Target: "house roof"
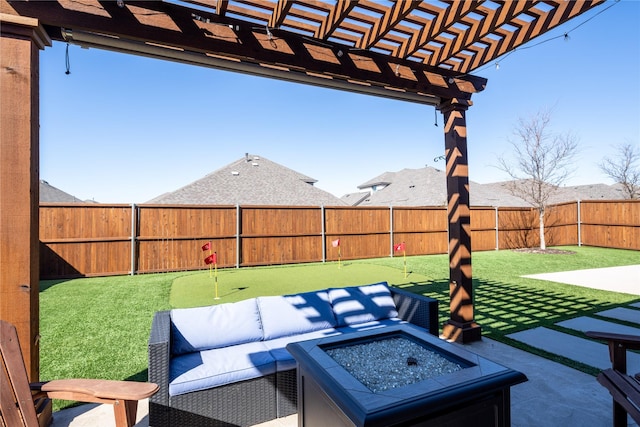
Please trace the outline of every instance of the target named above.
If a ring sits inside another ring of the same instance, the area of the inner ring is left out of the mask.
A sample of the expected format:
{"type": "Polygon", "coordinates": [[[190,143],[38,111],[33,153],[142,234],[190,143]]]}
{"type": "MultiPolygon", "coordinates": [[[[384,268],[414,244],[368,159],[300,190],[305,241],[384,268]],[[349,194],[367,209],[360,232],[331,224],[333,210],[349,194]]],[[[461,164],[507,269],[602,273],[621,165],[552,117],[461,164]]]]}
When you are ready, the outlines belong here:
{"type": "MultiPolygon", "coordinates": [[[[429,166],[421,169],[406,169],[396,172],[386,172],[358,186],[359,190],[385,184],[384,188],[373,191],[358,204],[362,206],[446,206],[447,202],[446,175],[444,171],[429,166]]],[[[526,206],[526,202],[503,191],[497,194],[493,191],[483,189],[481,184],[470,182],[470,203],[475,206],[526,206]]]]}
{"type": "MultiPolygon", "coordinates": [[[[432,167],[426,167],[418,169],[406,169],[396,172],[386,172],[358,186],[359,189],[371,189],[375,186],[386,185],[381,189],[373,190],[369,194],[355,193],[344,196],[342,200],[354,206],[446,206],[447,202],[446,176],[445,172],[432,167]]],[[[525,200],[510,193],[508,186],[514,181],[508,181],[485,184],[470,181],[470,205],[475,206],[526,207],[531,205],[525,200]]],[[[578,200],[615,200],[624,198],[620,185],[593,184],[588,185],[560,187],[551,199],[549,203],[559,203],[578,200]]]]}
{"type": "Polygon", "coordinates": [[[590,184],[588,185],[572,186],[560,188],[560,195],[564,201],[573,200],[613,200],[624,199],[625,197],[621,184],[608,185],[606,184],[590,184]]]}
{"type": "Polygon", "coordinates": [[[341,197],[341,200],[347,204],[353,206],[357,206],[361,204],[364,200],[370,196],[370,191],[360,192],[350,193],[346,194],[341,197]]]}
{"type": "Polygon", "coordinates": [[[251,205],[334,206],[347,205],[334,195],[313,186],[316,180],[258,155],[245,154],[245,156],[175,191],[158,196],[146,203],[181,204],[251,205]]]}
{"type": "MultiPolygon", "coordinates": [[[[558,187],[554,193],[550,195],[549,203],[554,204],[582,200],[615,200],[624,199],[624,194],[619,184],[609,185],[608,184],[594,184],[574,186],[566,186],[558,187]]],[[[504,181],[481,185],[484,191],[498,193],[509,192],[509,186],[518,185],[519,181],[504,181]]],[[[530,206],[525,201],[525,206],[530,206]]]]}
{"type": "Polygon", "coordinates": [[[66,203],[79,203],[83,202],[83,201],[70,194],[67,193],[51,185],[45,180],[40,180],[39,187],[39,202],[66,203]]]}

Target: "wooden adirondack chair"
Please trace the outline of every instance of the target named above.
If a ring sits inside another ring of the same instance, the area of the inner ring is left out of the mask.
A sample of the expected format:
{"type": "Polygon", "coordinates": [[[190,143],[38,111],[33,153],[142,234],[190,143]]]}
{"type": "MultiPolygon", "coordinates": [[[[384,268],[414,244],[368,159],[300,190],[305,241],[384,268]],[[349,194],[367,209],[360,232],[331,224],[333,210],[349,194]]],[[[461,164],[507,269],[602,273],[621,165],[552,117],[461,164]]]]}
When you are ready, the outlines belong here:
{"type": "Polygon", "coordinates": [[[635,376],[627,375],[627,362],[626,355],[627,349],[640,350],[640,336],[628,335],[604,332],[589,331],[585,334],[592,338],[607,341],[609,350],[612,367],[601,372],[596,380],[609,391],[613,398],[613,426],[618,427],[627,427],[627,413],[640,425],[640,373],[635,374],[635,376]]]}
{"type": "Polygon", "coordinates": [[[113,404],[117,427],[130,427],[135,425],[138,401],[151,396],[158,390],[158,385],[151,383],[90,379],[77,379],[55,380],[48,382],[29,384],[15,326],[0,319],[0,348],[2,364],[0,368],[0,427],[41,427],[42,420],[51,418],[42,416],[44,408],[51,408],[46,404],[48,399],[58,399],[97,403],[113,404]]]}

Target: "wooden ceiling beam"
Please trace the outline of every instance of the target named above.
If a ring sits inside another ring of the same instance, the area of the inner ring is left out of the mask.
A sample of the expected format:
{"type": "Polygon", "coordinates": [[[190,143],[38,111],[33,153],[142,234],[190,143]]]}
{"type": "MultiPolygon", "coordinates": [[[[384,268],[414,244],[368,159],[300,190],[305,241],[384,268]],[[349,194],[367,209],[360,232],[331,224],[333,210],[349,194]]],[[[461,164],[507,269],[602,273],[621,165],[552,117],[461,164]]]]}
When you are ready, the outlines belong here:
{"type": "Polygon", "coordinates": [[[276,4],[269,20],[268,26],[273,28],[277,28],[282,25],[290,10],[293,4],[292,0],[277,0],[276,4]]]}
{"type": "Polygon", "coordinates": [[[348,0],[338,0],[333,8],[328,13],[325,20],[322,22],[314,36],[316,39],[326,40],[330,34],[334,32],[357,4],[357,2],[348,0]]]}
{"type": "Polygon", "coordinates": [[[377,19],[374,24],[361,40],[357,47],[367,49],[373,46],[388,33],[412,11],[418,6],[419,2],[405,1],[401,1],[393,4],[391,8],[386,10],[386,11],[381,19],[377,19]]]}
{"type": "Polygon", "coordinates": [[[493,61],[534,38],[601,3],[606,0],[517,0],[501,2],[480,0],[464,1],[405,1],[382,3],[366,0],[355,1],[345,0],[279,0],[272,2],[257,0],[205,0],[157,1],[125,0],[125,7],[119,8],[114,0],[62,0],[43,2],[32,1],[0,0],[4,9],[28,16],[32,12],[52,27],[103,33],[142,43],[147,41],[201,54],[209,53],[251,63],[306,71],[334,79],[338,76],[364,84],[418,92],[429,87],[399,80],[390,70],[407,60],[417,75],[426,72],[456,77],[493,61]],[[348,54],[334,59],[308,50],[314,43],[343,53],[357,51],[376,67],[372,67],[353,62],[348,54]],[[224,26],[239,30],[226,31],[224,26]],[[194,4],[194,10],[184,5],[194,4]],[[277,29],[278,40],[273,39],[277,29]]]}
{"type": "MultiPolygon", "coordinates": [[[[460,46],[444,55],[448,57],[459,57],[462,51],[477,52],[477,48],[469,48],[479,41],[487,42],[490,37],[499,34],[503,37],[499,42],[499,47],[493,55],[481,55],[488,61],[494,60],[526,43],[532,39],[601,3],[606,0],[586,0],[582,1],[570,1],[548,2],[547,5],[555,7],[547,12],[540,9],[539,3],[535,1],[501,3],[498,14],[494,15],[498,19],[484,19],[489,24],[473,37],[474,32],[468,31],[463,35],[464,39],[460,46]],[[507,29],[500,29],[504,24],[514,27],[513,34],[509,34],[507,29]],[[522,15],[527,15],[531,19],[525,20],[522,15]]],[[[478,64],[486,61],[472,61],[469,66],[460,70],[464,72],[477,68],[478,64]]],[[[430,66],[436,64],[435,60],[429,62],[430,66]]]]}
{"type": "Polygon", "coordinates": [[[429,22],[424,22],[423,27],[412,36],[402,48],[400,55],[405,58],[411,56],[417,51],[436,38],[436,36],[455,23],[463,16],[479,7],[482,4],[477,1],[464,1],[450,3],[448,7],[443,9],[436,6],[426,4],[418,8],[420,10],[424,12],[435,16],[435,18],[429,22]]]}
{"type": "Polygon", "coordinates": [[[217,58],[216,68],[254,70],[256,74],[296,81],[301,79],[314,84],[358,92],[375,91],[397,97],[403,94],[411,94],[416,100],[424,99],[425,103],[433,103],[435,98],[470,99],[472,93],[484,90],[487,80],[472,76],[462,76],[412,61],[407,61],[364,50],[352,51],[349,46],[326,42],[317,42],[294,33],[274,29],[269,33],[255,24],[207,13],[166,2],[128,1],[122,9],[111,1],[94,2],[77,0],[68,3],[60,1],[28,2],[1,0],[2,10],[11,9],[15,13],[36,18],[49,29],[54,40],[63,40],[61,28],[73,30],[70,34],[82,32],[92,33],[94,40],[100,34],[113,36],[103,38],[106,43],[119,46],[116,50],[136,53],[136,49],[147,52],[147,56],[164,56],[157,45],[171,47],[164,49],[167,57],[181,58],[183,62],[198,63],[204,59],[217,58]],[[400,67],[411,72],[397,72],[400,67]],[[311,76],[321,76],[315,82],[311,76]],[[87,4],[93,4],[94,8],[87,8],[87,4]]]}
{"type": "Polygon", "coordinates": [[[228,5],[228,1],[226,0],[216,0],[215,10],[217,15],[221,16],[225,16],[228,5]]]}

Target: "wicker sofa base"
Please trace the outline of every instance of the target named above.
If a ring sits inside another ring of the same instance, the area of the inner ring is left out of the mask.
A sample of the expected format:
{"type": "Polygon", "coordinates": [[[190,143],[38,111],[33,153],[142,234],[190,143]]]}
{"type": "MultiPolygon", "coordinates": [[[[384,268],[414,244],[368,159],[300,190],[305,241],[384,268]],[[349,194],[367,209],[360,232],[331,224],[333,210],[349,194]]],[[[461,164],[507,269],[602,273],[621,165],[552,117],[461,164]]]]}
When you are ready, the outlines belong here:
{"type": "Polygon", "coordinates": [[[291,369],[291,370],[279,372],[276,373],[276,399],[277,417],[279,418],[288,416],[297,413],[297,369],[291,369]]]}
{"type": "Polygon", "coordinates": [[[229,427],[234,426],[251,426],[277,418],[276,389],[276,374],[205,390],[169,397],[169,406],[163,405],[150,397],[149,426],[229,427]]]}

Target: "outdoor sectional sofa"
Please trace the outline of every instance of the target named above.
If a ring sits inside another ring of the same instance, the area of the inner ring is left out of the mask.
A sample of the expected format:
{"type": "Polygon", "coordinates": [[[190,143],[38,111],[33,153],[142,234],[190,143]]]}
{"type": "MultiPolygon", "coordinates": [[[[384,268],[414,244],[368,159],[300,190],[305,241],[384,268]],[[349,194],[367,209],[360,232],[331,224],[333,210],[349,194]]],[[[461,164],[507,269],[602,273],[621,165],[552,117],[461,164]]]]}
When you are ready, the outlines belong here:
{"type": "Polygon", "coordinates": [[[434,335],[438,335],[438,304],[436,300],[399,289],[382,283],[355,287],[335,288],[283,296],[267,296],[219,305],[157,312],[154,317],[149,342],[149,381],[159,385],[159,391],[149,399],[149,426],[248,426],[296,413],[297,390],[296,363],[285,347],[289,343],[406,323],[424,329],[434,335]]]}

